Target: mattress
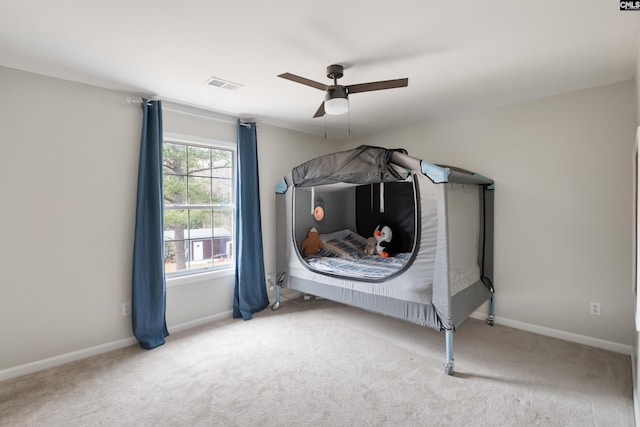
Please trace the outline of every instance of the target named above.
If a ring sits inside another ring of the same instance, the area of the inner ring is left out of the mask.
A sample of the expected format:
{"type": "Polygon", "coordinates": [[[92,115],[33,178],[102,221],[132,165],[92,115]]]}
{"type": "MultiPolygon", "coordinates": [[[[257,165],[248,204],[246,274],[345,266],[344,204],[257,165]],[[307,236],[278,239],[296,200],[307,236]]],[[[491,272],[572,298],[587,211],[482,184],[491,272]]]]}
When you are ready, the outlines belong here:
{"type": "Polygon", "coordinates": [[[378,255],[370,256],[364,256],[356,258],[334,257],[313,257],[306,259],[309,266],[315,270],[327,273],[354,278],[363,278],[378,279],[387,277],[401,270],[404,266],[410,257],[410,253],[402,253],[390,258],[384,258],[378,255]]]}
{"type": "Polygon", "coordinates": [[[379,255],[365,255],[364,249],[367,239],[349,230],[343,230],[338,232],[320,236],[323,242],[324,246],[316,255],[305,258],[306,263],[313,269],[319,272],[333,274],[345,277],[369,279],[380,279],[391,276],[402,269],[410,257],[411,253],[400,253],[388,258],[384,258],[379,255]]]}

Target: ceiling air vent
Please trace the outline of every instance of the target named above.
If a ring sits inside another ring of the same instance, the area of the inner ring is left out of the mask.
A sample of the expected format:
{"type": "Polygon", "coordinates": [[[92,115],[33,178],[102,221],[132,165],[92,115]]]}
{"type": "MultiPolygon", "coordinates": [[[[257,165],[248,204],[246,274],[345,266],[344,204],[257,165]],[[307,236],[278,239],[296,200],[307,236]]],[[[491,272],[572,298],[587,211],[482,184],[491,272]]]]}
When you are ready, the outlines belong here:
{"type": "Polygon", "coordinates": [[[243,85],[224,80],[217,77],[212,77],[206,81],[206,84],[211,86],[220,88],[228,90],[235,92],[244,86],[243,85]]]}

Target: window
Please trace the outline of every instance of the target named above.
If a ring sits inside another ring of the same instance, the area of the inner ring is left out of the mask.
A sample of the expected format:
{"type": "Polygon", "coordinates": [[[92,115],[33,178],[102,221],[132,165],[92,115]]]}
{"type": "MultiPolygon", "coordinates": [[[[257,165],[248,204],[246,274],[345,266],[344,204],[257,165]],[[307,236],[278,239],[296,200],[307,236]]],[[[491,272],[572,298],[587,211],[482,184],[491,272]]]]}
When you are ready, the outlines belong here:
{"type": "Polygon", "coordinates": [[[234,220],[234,178],[235,152],[231,145],[210,145],[169,138],[165,137],[163,149],[164,221],[164,242],[165,272],[168,277],[182,276],[190,274],[230,268],[233,264],[234,220]]]}

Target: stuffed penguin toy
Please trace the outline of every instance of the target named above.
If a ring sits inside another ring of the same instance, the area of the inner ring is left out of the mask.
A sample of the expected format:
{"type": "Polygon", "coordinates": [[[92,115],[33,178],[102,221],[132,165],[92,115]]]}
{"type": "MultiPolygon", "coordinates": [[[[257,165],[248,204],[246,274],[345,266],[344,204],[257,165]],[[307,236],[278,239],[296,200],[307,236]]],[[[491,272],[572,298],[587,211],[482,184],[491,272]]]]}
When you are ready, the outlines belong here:
{"type": "Polygon", "coordinates": [[[398,251],[394,241],[392,240],[393,234],[391,228],[388,226],[382,226],[378,225],[374,231],[374,236],[377,242],[376,251],[384,258],[393,257],[398,251]]]}
{"type": "Polygon", "coordinates": [[[304,256],[312,256],[317,254],[320,249],[324,247],[323,243],[316,228],[312,227],[309,231],[307,236],[303,242],[301,248],[304,256]]]}

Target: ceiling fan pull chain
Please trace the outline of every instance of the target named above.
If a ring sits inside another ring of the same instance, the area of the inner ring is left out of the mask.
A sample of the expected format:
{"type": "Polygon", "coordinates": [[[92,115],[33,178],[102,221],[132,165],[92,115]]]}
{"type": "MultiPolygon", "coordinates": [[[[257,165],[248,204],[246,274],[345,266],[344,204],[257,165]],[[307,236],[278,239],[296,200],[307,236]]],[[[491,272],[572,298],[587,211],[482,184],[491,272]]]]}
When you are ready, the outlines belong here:
{"type": "Polygon", "coordinates": [[[324,117],[324,138],[326,141],[327,137],[327,130],[326,115],[324,117]]]}

